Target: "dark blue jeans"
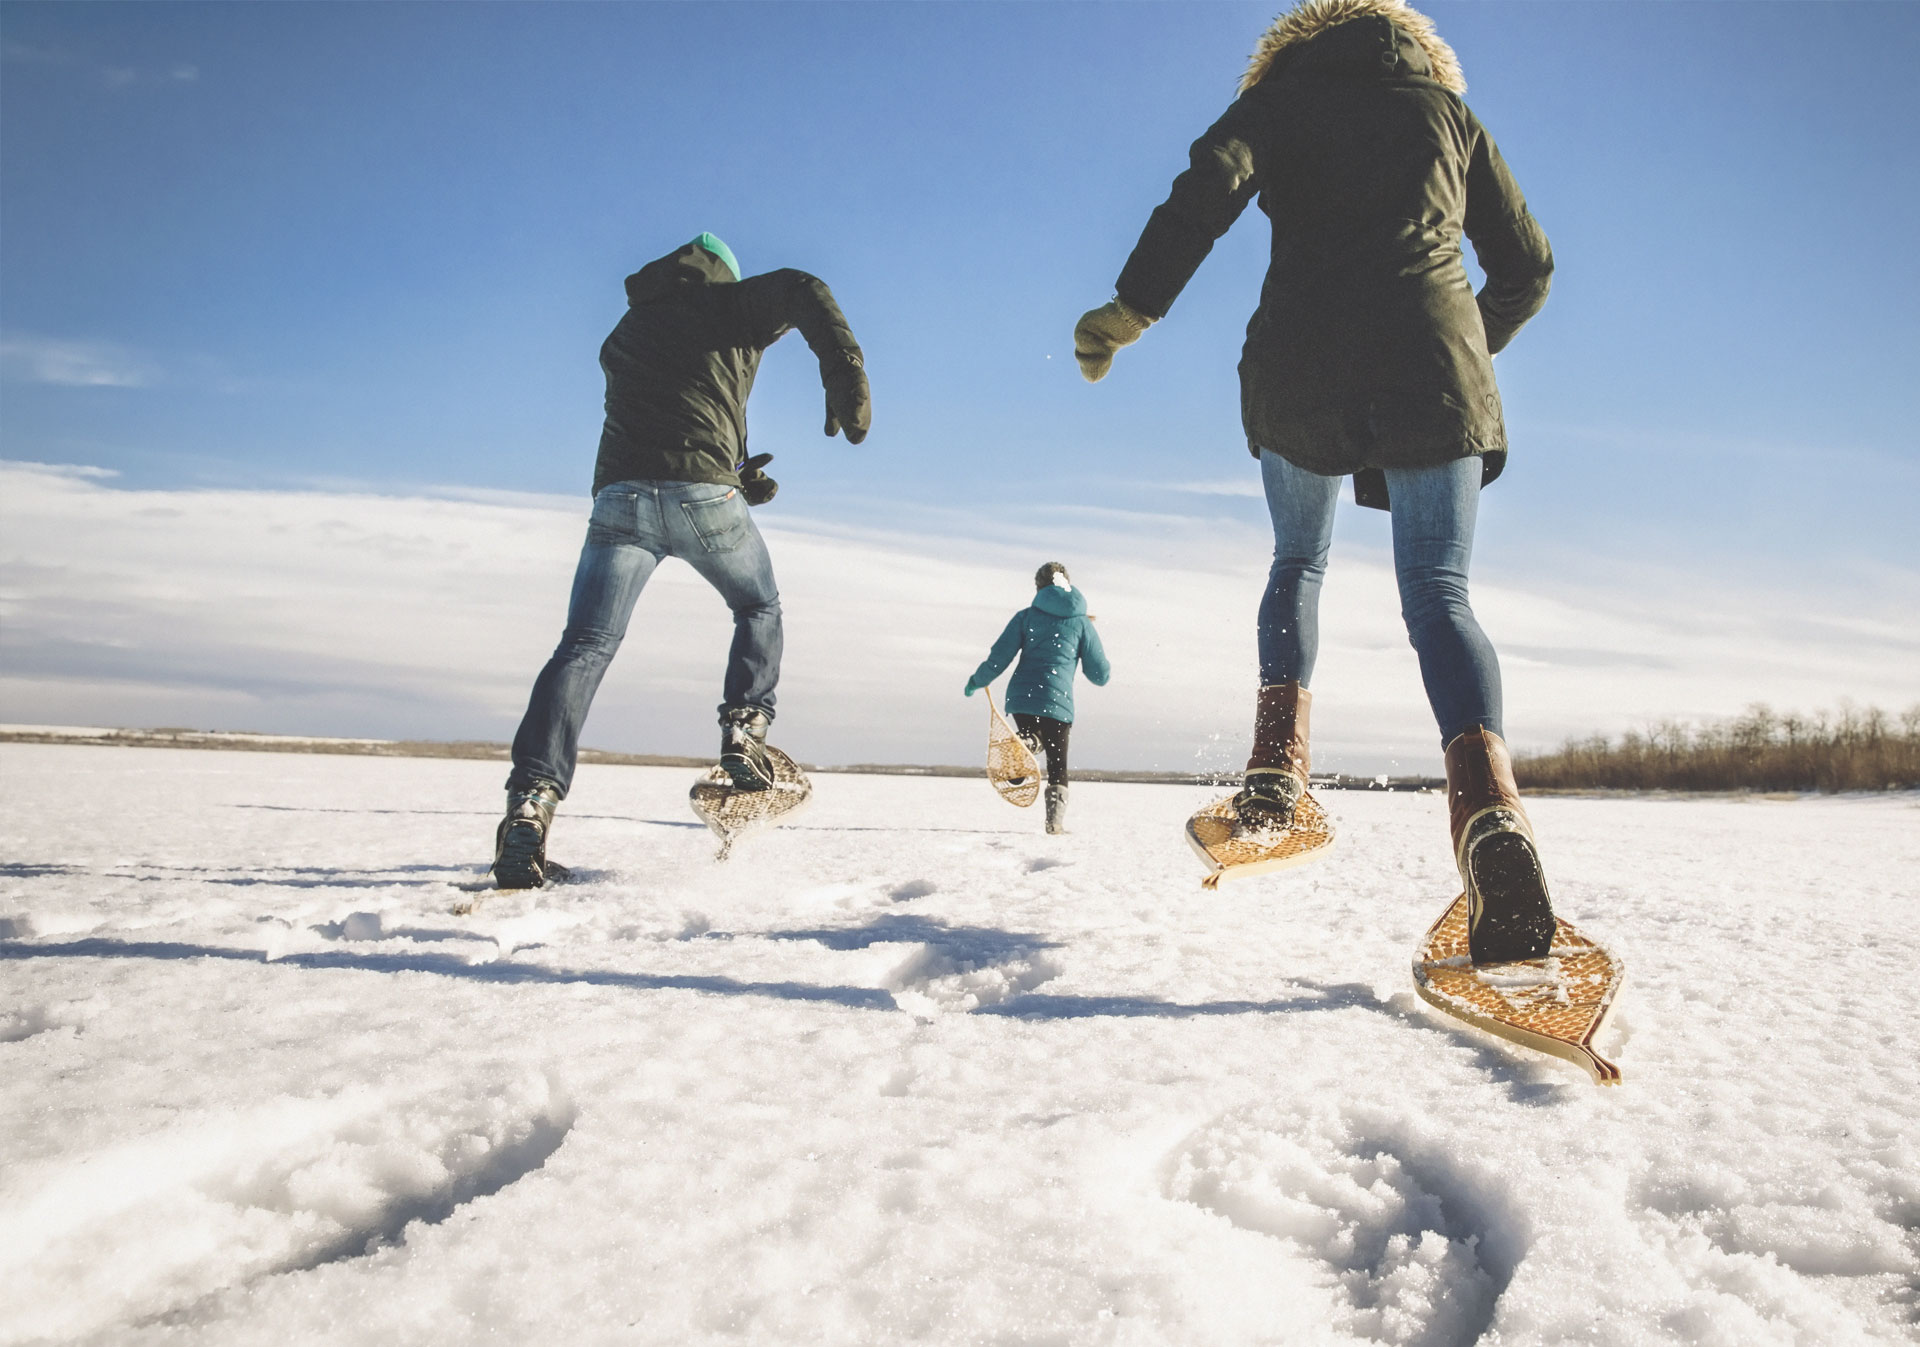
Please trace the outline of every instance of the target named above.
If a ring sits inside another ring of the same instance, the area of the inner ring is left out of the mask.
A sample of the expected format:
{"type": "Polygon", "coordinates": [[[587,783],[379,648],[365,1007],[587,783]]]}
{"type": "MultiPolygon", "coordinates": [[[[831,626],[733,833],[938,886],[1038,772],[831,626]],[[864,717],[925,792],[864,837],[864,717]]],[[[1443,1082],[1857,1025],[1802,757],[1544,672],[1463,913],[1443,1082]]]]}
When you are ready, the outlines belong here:
{"type": "MultiPolygon", "coordinates": [[[[1477,725],[1497,734],[1502,732],[1502,691],[1497,656],[1473,614],[1468,597],[1468,572],[1483,468],[1477,456],[1430,468],[1387,470],[1395,565],[1404,621],[1418,657],[1424,686],[1444,744],[1477,725]]],[[[1318,646],[1317,607],[1327,560],[1339,487],[1345,479],[1311,473],[1264,449],[1259,457],[1275,536],[1274,561],[1259,613],[1258,638],[1262,685],[1293,681],[1309,686],[1318,646]]]]}
{"type": "Polygon", "coordinates": [[[524,787],[537,777],[556,782],[564,796],[573,778],[581,730],[599,683],[623,639],[638,596],[663,557],[680,556],[713,586],[732,610],[735,627],[720,709],[755,706],[772,718],[782,650],[781,609],[768,552],[739,489],[723,485],[669,481],[626,481],[608,484],[595,497],[588,531],[573,583],[566,626],[557,649],[536,680],[527,710],[514,740],[508,789],[524,787]]]}

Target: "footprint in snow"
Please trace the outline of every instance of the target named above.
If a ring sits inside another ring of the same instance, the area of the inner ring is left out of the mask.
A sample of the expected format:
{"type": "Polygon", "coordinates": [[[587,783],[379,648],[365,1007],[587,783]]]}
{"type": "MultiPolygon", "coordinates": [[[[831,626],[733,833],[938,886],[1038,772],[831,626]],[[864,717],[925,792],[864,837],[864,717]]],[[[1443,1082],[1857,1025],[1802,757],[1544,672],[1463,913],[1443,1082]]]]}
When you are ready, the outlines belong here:
{"type": "Polygon", "coordinates": [[[211,1294],[269,1276],[365,1255],[403,1239],[413,1222],[435,1223],[541,1168],[561,1145],[575,1120],[573,1106],[551,1079],[536,1071],[517,1078],[442,1082],[440,1088],[408,1094],[355,1087],[325,1098],[280,1098],[261,1106],[188,1116],[160,1132],[38,1167],[22,1166],[0,1205],[0,1228],[33,1228],[38,1236],[14,1267],[21,1293],[8,1303],[9,1327],[24,1338],[72,1338],[99,1334],[183,1310],[211,1294]]]}
{"type": "Polygon", "coordinates": [[[1036,935],[984,927],[954,926],[933,917],[893,913],[858,926],[767,932],[766,938],[777,940],[811,940],[840,951],[866,950],[883,946],[898,946],[901,956],[880,981],[904,1010],[917,1014],[963,1013],[1003,1003],[1060,976],[1061,968],[1048,952],[1058,943],[1036,935]]]}
{"type": "Polygon", "coordinates": [[[1225,1115],[1187,1137],[1169,1157],[1164,1172],[1165,1195],[1214,1213],[1238,1228],[1286,1242],[1302,1256],[1322,1263],[1347,1302],[1340,1327],[1356,1336],[1402,1347],[1465,1347],[1484,1335],[1515,1261],[1496,1253],[1513,1245],[1466,1178],[1442,1155],[1408,1143],[1393,1116],[1324,1108],[1225,1115]]]}
{"type": "Polygon", "coordinates": [[[1875,1138],[1864,1127],[1846,1169],[1820,1167],[1817,1179],[1810,1182],[1806,1160],[1792,1149],[1757,1145],[1705,1154],[1691,1144],[1656,1152],[1630,1190],[1636,1220],[1656,1244],[1677,1251],[1673,1266],[1687,1282],[1685,1314],[1710,1316],[1729,1283],[1763,1279],[1789,1291],[1756,1306],[1756,1315],[1785,1340],[1868,1341],[1873,1335],[1840,1289],[1851,1279],[1901,1280],[1891,1294],[1911,1305],[1920,1302],[1920,1281],[1910,1247],[1914,1225],[1910,1149],[1898,1138],[1875,1138]]]}

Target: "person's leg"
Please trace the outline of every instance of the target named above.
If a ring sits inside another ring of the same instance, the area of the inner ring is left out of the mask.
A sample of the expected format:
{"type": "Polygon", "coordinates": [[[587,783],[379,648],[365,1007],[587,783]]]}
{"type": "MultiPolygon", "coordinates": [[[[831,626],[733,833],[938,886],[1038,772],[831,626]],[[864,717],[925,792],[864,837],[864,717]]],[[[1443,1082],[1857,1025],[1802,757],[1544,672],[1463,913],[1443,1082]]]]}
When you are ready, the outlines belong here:
{"type": "Polygon", "coordinates": [[[1068,789],[1068,743],[1072,723],[1050,717],[1016,712],[1015,719],[1023,737],[1039,742],[1046,755],[1047,783],[1045,787],[1045,827],[1049,834],[1064,834],[1068,789]]]}
{"type": "Polygon", "coordinates": [[[1249,833],[1288,828],[1298,801],[1306,790],[1310,767],[1308,731],[1309,691],[1318,645],[1317,607],[1326,565],[1341,478],[1307,472],[1268,450],[1259,455],[1275,540],[1274,557],[1259,612],[1258,635],[1261,681],[1256,708],[1254,738],[1243,787],[1235,799],[1236,827],[1249,833]]]}
{"type": "Polygon", "coordinates": [[[1276,542],[1268,582],[1260,605],[1257,630],[1261,683],[1266,686],[1294,683],[1310,685],[1318,644],[1317,606],[1326,568],[1341,477],[1322,476],[1297,467],[1279,455],[1264,449],[1260,455],[1263,483],[1276,542]]]}
{"type": "Polygon", "coordinates": [[[1482,472],[1478,458],[1468,457],[1440,467],[1386,471],[1402,610],[1445,750],[1452,848],[1469,900],[1469,955],[1476,964],[1540,958],[1549,953],[1555,924],[1538,849],[1514,781],[1510,758],[1502,738],[1502,692],[1497,656],[1469,606],[1468,573],[1482,472]]]}
{"type": "Polygon", "coordinates": [[[1026,713],[1015,713],[1013,720],[1022,737],[1038,744],[1045,756],[1048,784],[1064,787],[1068,784],[1068,743],[1072,722],[1026,713]]]}
{"type": "Polygon", "coordinates": [[[596,690],[623,636],[635,601],[659,560],[635,525],[643,498],[629,483],[605,487],[597,497],[570,596],[568,619],[560,643],[538,677],[512,747],[513,766],[507,781],[506,814],[496,830],[493,875],[502,889],[538,888],[556,873],[545,852],[554,812],[571,787],[580,733],[596,690]]]}
{"type": "Polygon", "coordinates": [[[1023,712],[1014,712],[1012,717],[1016,731],[1029,750],[1038,760],[1045,751],[1040,734],[1038,716],[1023,712]]]}
{"type": "Polygon", "coordinates": [[[580,734],[594,695],[623,638],[636,600],[659,560],[648,533],[639,528],[639,514],[654,509],[647,495],[623,483],[607,486],[595,499],[593,514],[573,582],[566,625],[556,650],[536,679],[527,710],[514,739],[508,790],[525,789],[540,780],[551,781],[564,799],[574,775],[580,734]]]}
{"type": "Polygon", "coordinates": [[[1444,745],[1476,726],[1499,735],[1502,725],[1502,692],[1497,656],[1474,615],[1469,602],[1468,577],[1482,471],[1478,457],[1467,457],[1433,468],[1387,470],[1396,571],[1405,623],[1419,660],[1423,683],[1444,745]]]}
{"type": "Polygon", "coordinates": [[[739,788],[756,789],[772,785],[772,770],[764,748],[768,725],[773,717],[783,644],[782,615],[770,555],[739,490],[711,484],[685,484],[662,496],[662,513],[671,532],[671,551],[689,562],[718,592],[734,614],[734,631],[719,712],[723,728],[721,762],[739,788]]]}
{"type": "Polygon", "coordinates": [[[672,554],[683,558],[716,589],[734,615],[734,632],[723,689],[723,709],[751,706],[773,717],[783,644],[781,608],[769,552],[741,494],[735,489],[709,484],[686,484],[662,495],[662,509],[670,533],[672,554]]]}
{"type": "Polygon", "coordinates": [[[1068,751],[1071,722],[1040,716],[1040,734],[1046,751],[1048,779],[1050,784],[1065,788],[1069,782],[1068,751]]]}

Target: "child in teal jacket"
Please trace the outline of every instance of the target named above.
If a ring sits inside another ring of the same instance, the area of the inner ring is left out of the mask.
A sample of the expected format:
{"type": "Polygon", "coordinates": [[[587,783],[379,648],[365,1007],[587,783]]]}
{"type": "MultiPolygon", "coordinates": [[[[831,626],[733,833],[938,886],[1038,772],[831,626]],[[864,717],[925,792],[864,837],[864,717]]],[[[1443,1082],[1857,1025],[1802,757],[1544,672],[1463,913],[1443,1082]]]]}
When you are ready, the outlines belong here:
{"type": "Polygon", "coordinates": [[[1107,684],[1111,668],[1081,592],[1073,587],[1064,565],[1051,561],[1035,572],[1036,596],[1033,605],[1014,614],[986,658],[966,683],[966,696],[988,685],[1019,657],[1006,693],[1005,707],[1028,742],[1045,752],[1048,776],[1046,795],[1048,833],[1064,832],[1067,783],[1067,744],[1074,713],[1073,690],[1075,670],[1079,667],[1096,687],[1107,684]]]}

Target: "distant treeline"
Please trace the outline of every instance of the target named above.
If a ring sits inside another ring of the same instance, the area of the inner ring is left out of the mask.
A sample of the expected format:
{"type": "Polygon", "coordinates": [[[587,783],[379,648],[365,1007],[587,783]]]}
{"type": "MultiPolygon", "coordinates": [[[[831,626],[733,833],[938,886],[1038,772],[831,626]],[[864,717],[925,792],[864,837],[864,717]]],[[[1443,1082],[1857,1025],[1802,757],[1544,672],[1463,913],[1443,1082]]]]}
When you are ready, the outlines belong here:
{"type": "Polygon", "coordinates": [[[1895,717],[1877,708],[1844,707],[1836,713],[1778,713],[1758,703],[1735,719],[1698,726],[1669,719],[1614,741],[1602,736],[1567,741],[1558,751],[1515,758],[1517,782],[1525,789],[1852,791],[1920,787],[1920,704],[1895,717]]]}

